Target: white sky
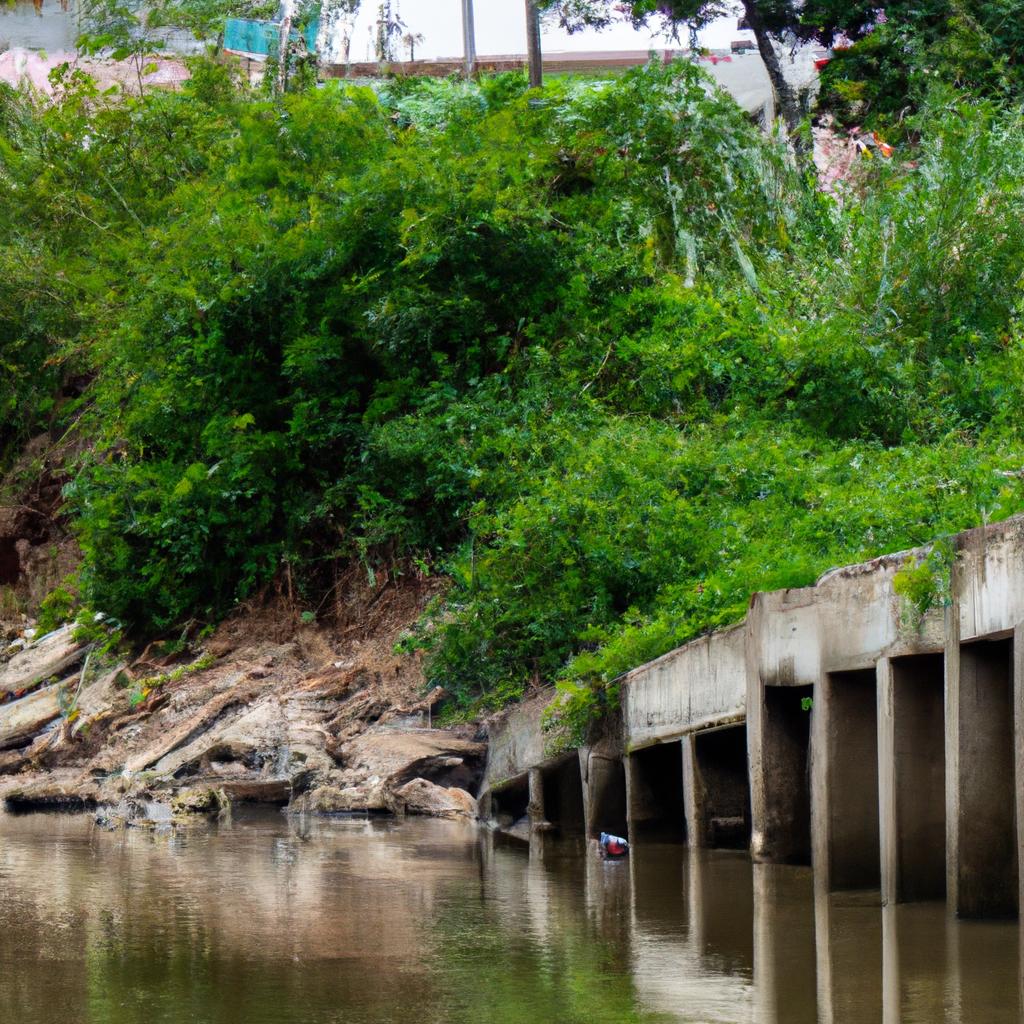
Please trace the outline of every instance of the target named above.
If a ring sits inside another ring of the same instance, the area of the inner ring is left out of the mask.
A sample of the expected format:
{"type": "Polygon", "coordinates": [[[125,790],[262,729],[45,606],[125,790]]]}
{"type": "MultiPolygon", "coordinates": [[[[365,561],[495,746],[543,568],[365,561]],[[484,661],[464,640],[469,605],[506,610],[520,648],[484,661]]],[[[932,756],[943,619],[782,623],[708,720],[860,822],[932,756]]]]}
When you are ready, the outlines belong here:
{"type": "MultiPolygon", "coordinates": [[[[417,57],[457,57],[462,53],[461,0],[391,0],[410,32],[423,34],[425,42],[417,50],[417,57]]],[[[526,44],[524,0],[475,0],[475,17],[477,52],[480,56],[525,52],[526,44]]],[[[585,32],[570,36],[554,27],[545,26],[542,43],[545,52],[572,50],[640,50],[688,45],[685,30],[681,34],[681,43],[675,43],[663,37],[652,37],[648,32],[636,32],[628,25],[620,25],[602,32],[585,32]]],[[[363,0],[361,13],[352,38],[351,54],[354,60],[372,59],[372,27],[378,7],[378,0],[363,0]]],[[[701,45],[713,48],[727,48],[732,39],[753,37],[748,32],[737,32],[735,19],[722,19],[700,34],[701,45]]]]}

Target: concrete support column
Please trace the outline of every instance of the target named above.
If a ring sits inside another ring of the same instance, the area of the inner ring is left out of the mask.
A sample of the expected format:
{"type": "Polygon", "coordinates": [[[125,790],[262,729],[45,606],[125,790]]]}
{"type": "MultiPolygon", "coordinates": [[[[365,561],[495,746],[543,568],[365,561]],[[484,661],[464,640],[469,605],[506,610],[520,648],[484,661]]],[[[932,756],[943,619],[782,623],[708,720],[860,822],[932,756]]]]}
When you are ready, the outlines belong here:
{"type": "Polygon", "coordinates": [[[830,785],[830,754],[828,741],[830,728],[834,718],[830,689],[825,676],[816,688],[811,722],[809,759],[811,824],[811,860],[815,887],[826,893],[832,890],[832,882],[830,870],[832,841],[831,818],[832,795],[830,785]]]}
{"type": "Polygon", "coordinates": [[[881,899],[883,906],[897,903],[898,855],[897,814],[896,809],[894,679],[892,664],[889,658],[881,658],[876,665],[877,684],[878,772],[880,871],[881,899]]]}
{"type": "Polygon", "coordinates": [[[694,849],[703,847],[706,841],[704,797],[696,756],[696,744],[694,734],[686,734],[681,741],[684,810],[687,844],[694,849]]]}
{"type": "Polygon", "coordinates": [[[953,765],[947,789],[947,888],[950,904],[961,917],[1015,917],[1018,904],[1018,869],[1015,803],[1014,697],[1012,640],[995,640],[947,647],[946,657],[947,764],[953,765]]]}
{"type": "Polygon", "coordinates": [[[643,804],[641,775],[637,768],[633,755],[628,754],[624,757],[623,764],[625,775],[625,781],[627,838],[632,845],[636,842],[637,825],[643,804]]]}
{"type": "Polygon", "coordinates": [[[593,837],[594,810],[592,804],[592,790],[590,775],[591,747],[582,745],[577,751],[581,781],[584,821],[584,832],[586,837],[593,837]]]}
{"type": "Polygon", "coordinates": [[[764,688],[756,669],[756,656],[748,628],[747,643],[747,689],[746,693],[748,765],[751,805],[751,835],[750,854],[755,862],[770,861],[770,829],[767,823],[767,807],[768,801],[763,752],[764,745],[763,724],[764,717],[763,710],[764,688]]]}
{"type": "Polygon", "coordinates": [[[960,730],[960,625],[959,602],[955,597],[945,610],[944,623],[945,646],[944,669],[945,735],[946,879],[946,894],[949,905],[958,913],[959,842],[960,730]]]}
{"type": "Polygon", "coordinates": [[[539,768],[531,768],[528,773],[529,798],[528,809],[528,815],[532,831],[547,824],[545,813],[543,775],[539,768]]]}

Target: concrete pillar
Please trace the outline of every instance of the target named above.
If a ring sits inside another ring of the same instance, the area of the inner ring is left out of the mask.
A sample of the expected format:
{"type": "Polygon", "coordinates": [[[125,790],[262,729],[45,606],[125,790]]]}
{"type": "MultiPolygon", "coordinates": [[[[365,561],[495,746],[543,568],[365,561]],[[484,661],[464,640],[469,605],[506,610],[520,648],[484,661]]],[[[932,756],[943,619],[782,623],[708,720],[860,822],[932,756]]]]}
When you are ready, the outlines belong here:
{"type": "Polygon", "coordinates": [[[981,641],[947,651],[947,743],[953,745],[955,772],[947,797],[947,819],[951,824],[947,884],[950,903],[961,917],[1012,917],[1017,914],[1019,885],[1015,809],[1015,759],[1014,742],[1013,645],[1011,640],[981,641]]]}
{"type": "Polygon", "coordinates": [[[754,631],[748,624],[745,637],[747,686],[746,692],[748,765],[751,805],[751,838],[750,851],[752,859],[757,862],[770,860],[771,830],[767,823],[768,792],[764,769],[764,715],[763,711],[764,689],[757,666],[757,648],[752,635],[754,631]]]}
{"type": "Polygon", "coordinates": [[[581,780],[584,820],[584,830],[587,837],[593,837],[592,824],[593,820],[592,791],[590,776],[590,770],[591,748],[587,746],[581,746],[577,751],[581,780]]]}
{"type": "Polygon", "coordinates": [[[883,904],[941,897],[945,894],[945,772],[942,658],[939,654],[894,659],[882,658],[878,664],[878,784],[880,816],[881,887],[883,904]]]}
{"type": "Polygon", "coordinates": [[[633,754],[628,754],[624,757],[623,764],[625,772],[627,837],[632,844],[636,842],[636,825],[639,821],[644,807],[644,796],[642,784],[642,774],[635,761],[633,754]]]}
{"type": "Polygon", "coordinates": [[[706,834],[704,826],[705,812],[702,787],[696,758],[695,739],[692,733],[681,738],[682,770],[685,826],[687,843],[693,850],[705,846],[706,834]]]}
{"type": "Polygon", "coordinates": [[[544,801],[544,787],[542,771],[538,768],[533,768],[528,771],[528,782],[529,800],[527,809],[531,830],[535,829],[546,824],[544,801]]]}
{"type": "Polygon", "coordinates": [[[812,742],[812,834],[815,872],[827,890],[876,889],[880,886],[878,715],[876,669],[824,675],[815,697],[812,742]]]}
{"type": "Polygon", "coordinates": [[[892,664],[889,658],[882,658],[876,663],[878,740],[877,745],[878,767],[879,829],[880,857],[880,886],[882,905],[895,905],[897,898],[898,856],[896,805],[894,687],[892,664]]]}

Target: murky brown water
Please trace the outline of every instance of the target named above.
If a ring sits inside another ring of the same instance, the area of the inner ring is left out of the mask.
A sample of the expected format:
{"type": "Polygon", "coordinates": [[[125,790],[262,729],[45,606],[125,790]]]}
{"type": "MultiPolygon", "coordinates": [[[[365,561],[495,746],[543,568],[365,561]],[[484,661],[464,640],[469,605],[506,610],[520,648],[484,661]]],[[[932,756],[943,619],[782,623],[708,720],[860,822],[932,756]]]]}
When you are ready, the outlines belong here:
{"type": "Polygon", "coordinates": [[[849,897],[815,904],[808,871],[754,866],[738,854],[689,855],[672,846],[637,849],[630,862],[605,864],[556,848],[533,858],[521,847],[497,844],[468,827],[435,821],[289,821],[279,814],[259,814],[207,831],[167,834],[102,832],[83,816],[0,817],[0,1021],[24,1024],[263,1024],[414,1022],[418,1024],[601,1024],[605,1022],[930,1022],[1018,1022],[1018,930],[1016,924],[955,924],[938,904],[884,910],[849,897]]]}

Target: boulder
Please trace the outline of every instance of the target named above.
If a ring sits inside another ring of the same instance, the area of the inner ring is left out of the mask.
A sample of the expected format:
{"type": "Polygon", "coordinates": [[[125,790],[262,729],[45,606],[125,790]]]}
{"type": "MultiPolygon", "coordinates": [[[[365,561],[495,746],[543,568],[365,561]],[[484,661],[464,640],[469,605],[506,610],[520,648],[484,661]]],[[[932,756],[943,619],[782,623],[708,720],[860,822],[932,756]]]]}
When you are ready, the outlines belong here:
{"type": "Polygon", "coordinates": [[[222,791],[214,788],[191,788],[180,791],[171,798],[171,806],[172,814],[176,816],[196,814],[211,817],[216,816],[229,807],[228,799],[222,791]]]}
{"type": "Polygon", "coordinates": [[[417,778],[425,778],[440,784],[462,783],[472,786],[481,771],[486,754],[486,745],[458,737],[444,730],[430,729],[379,729],[363,733],[338,747],[333,755],[348,768],[383,777],[395,788],[417,778]]]}
{"type": "Polygon", "coordinates": [[[444,788],[422,778],[415,778],[394,792],[394,797],[404,806],[406,813],[436,817],[475,820],[478,812],[477,802],[470,793],[457,787],[444,788]]]}
{"type": "Polygon", "coordinates": [[[384,785],[378,779],[368,784],[341,788],[329,785],[321,786],[306,793],[295,799],[291,806],[291,811],[300,813],[305,812],[321,814],[389,812],[393,810],[393,803],[384,785]]]}

